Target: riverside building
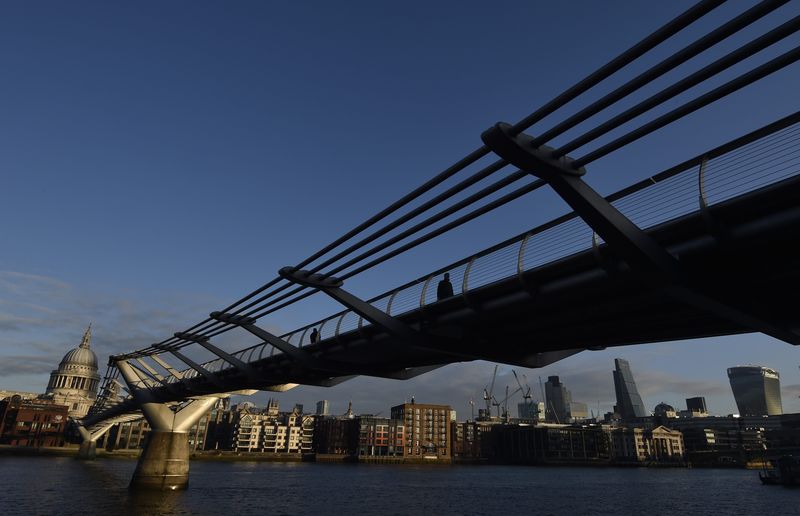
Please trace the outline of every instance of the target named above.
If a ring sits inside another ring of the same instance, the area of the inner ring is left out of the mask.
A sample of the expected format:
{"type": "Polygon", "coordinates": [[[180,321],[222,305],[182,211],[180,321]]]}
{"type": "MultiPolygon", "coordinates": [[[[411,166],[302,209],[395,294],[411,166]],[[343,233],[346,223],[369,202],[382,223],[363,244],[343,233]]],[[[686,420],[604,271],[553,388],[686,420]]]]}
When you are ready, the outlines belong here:
{"type": "Polygon", "coordinates": [[[19,394],[0,400],[0,444],[35,447],[63,446],[65,442],[64,432],[68,417],[68,410],[66,406],[55,404],[51,400],[35,399],[23,399],[19,394]]]}
{"type": "Polygon", "coordinates": [[[447,405],[416,404],[413,398],[411,403],[406,403],[391,408],[391,419],[402,422],[405,437],[404,456],[414,458],[437,459],[450,459],[452,455],[451,450],[450,429],[451,421],[454,417],[454,411],[447,405]]]}
{"type": "Polygon", "coordinates": [[[611,430],[611,452],[612,460],[619,462],[682,462],[685,454],[683,436],[680,431],[661,426],[650,429],[618,427],[611,430]]]}

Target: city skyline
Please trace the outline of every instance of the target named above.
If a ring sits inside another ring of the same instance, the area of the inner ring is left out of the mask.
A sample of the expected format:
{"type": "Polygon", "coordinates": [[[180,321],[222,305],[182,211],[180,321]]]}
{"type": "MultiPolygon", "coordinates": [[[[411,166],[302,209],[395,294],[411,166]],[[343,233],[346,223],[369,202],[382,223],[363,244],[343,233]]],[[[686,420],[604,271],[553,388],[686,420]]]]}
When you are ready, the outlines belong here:
{"type": "MultiPolygon", "coordinates": [[[[421,403],[448,404],[456,411],[460,420],[469,419],[472,410],[468,400],[474,400],[476,409],[483,406],[482,393],[491,381],[492,362],[477,361],[471,363],[453,364],[411,380],[401,381],[360,377],[331,388],[299,386],[284,393],[265,391],[252,395],[233,398],[242,401],[249,401],[259,406],[266,406],[268,399],[274,399],[286,407],[301,404],[311,413],[319,400],[327,400],[329,413],[334,416],[344,414],[352,402],[355,413],[374,414],[385,412],[388,407],[415,398],[421,403]],[[450,378],[453,370],[470,372],[474,382],[458,377],[450,378]]],[[[561,383],[572,393],[572,401],[586,404],[588,411],[598,417],[612,410],[617,402],[613,374],[618,351],[625,350],[627,357],[641,345],[583,353],[539,370],[499,364],[494,394],[500,400],[507,384],[512,393],[518,388],[512,370],[521,376],[526,374],[533,400],[542,401],[542,389],[549,376],[559,376],[561,383]],[[578,362],[577,357],[582,357],[580,369],[570,371],[569,362],[578,362]],[[603,369],[604,362],[610,366],[603,369]]],[[[642,396],[646,413],[650,414],[657,403],[665,402],[679,410],[685,409],[685,399],[697,396],[706,397],[710,415],[739,414],[725,368],[721,375],[726,382],[720,387],[711,382],[686,382],[657,370],[640,371],[636,366],[637,386],[642,396]]],[[[47,386],[47,377],[58,364],[61,355],[81,342],[80,337],[75,343],[66,346],[51,365],[41,364],[47,371],[40,383],[33,374],[31,384],[0,385],[0,390],[44,393],[47,386]]],[[[800,412],[800,403],[794,391],[800,390],[800,386],[781,385],[784,413],[800,412]]],[[[523,399],[518,393],[509,399],[510,416],[515,417],[516,404],[523,399]]],[[[104,371],[103,360],[100,360],[100,373],[104,371]]]]}
{"type": "MultiPolygon", "coordinates": [[[[0,196],[0,228],[7,244],[0,256],[0,388],[43,391],[47,375],[92,321],[101,366],[109,354],[144,347],[190,325],[272,277],[279,267],[295,262],[426,179],[479,142],[480,132],[499,119],[516,120],[689,6],[691,2],[648,5],[585,2],[578,17],[568,8],[546,5],[493,8],[476,3],[458,6],[410,6],[403,14],[377,5],[354,12],[326,6],[243,6],[226,10],[206,4],[188,20],[180,6],[91,8],[52,4],[38,11],[9,7],[0,23],[5,44],[0,46],[0,63],[10,74],[0,87],[7,108],[0,129],[0,164],[5,180],[0,196]],[[537,51],[536,66],[523,66],[510,48],[537,51]],[[528,31],[526,22],[536,16],[553,20],[539,31],[528,31]],[[567,25],[595,44],[586,46],[558,29],[567,25]]],[[[734,336],[586,352],[537,371],[523,369],[537,392],[538,376],[558,375],[590,410],[609,411],[614,399],[610,363],[619,355],[632,362],[647,411],[661,400],[680,407],[687,396],[706,396],[711,413],[736,412],[725,368],[750,363],[780,369],[785,412],[799,412],[800,376],[795,349],[762,334],[734,336]]],[[[773,120],[795,108],[800,77],[789,68],[642,141],[614,157],[592,165],[586,180],[603,193],[614,191],[773,120]]],[[[535,198],[515,205],[352,282],[352,289],[365,298],[538,224],[565,211],[561,203],[535,198]]],[[[382,396],[381,406],[411,398],[451,403],[463,417],[489,381],[492,365],[483,362],[447,367],[408,382],[360,378],[331,389],[300,387],[279,397],[304,403],[330,398],[332,414],[371,393],[382,396]]],[[[340,309],[331,301],[316,295],[293,312],[263,322],[267,327],[284,332],[340,309]]],[[[515,386],[508,366],[501,366],[498,386],[515,386]]],[[[732,13],[723,10],[698,23],[702,29],[732,13]]],[[[221,340],[234,349],[239,342],[221,340]]]]}

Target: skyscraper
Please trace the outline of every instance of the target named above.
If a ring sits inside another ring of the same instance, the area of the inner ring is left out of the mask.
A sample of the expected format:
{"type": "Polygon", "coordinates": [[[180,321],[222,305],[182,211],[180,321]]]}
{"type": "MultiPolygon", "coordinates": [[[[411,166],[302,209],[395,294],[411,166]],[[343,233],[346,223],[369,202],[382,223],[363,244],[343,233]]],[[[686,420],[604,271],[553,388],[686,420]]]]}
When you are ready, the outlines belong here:
{"type": "Polygon", "coordinates": [[[329,415],[329,404],[328,400],[321,400],[316,403],[316,415],[322,415],[326,416],[329,415]]]}
{"type": "Polygon", "coordinates": [[[571,399],[571,394],[560,380],[558,376],[549,376],[545,384],[546,410],[546,416],[548,420],[560,423],[565,423],[568,417],[567,410],[567,405],[571,399]]]}
{"type": "Polygon", "coordinates": [[[540,421],[543,421],[545,417],[545,406],[544,402],[536,402],[528,400],[527,402],[518,403],[518,416],[520,419],[540,421]]]}
{"type": "Polygon", "coordinates": [[[732,367],[727,371],[733,393],[740,415],[777,415],[782,414],[779,373],[775,370],[767,367],[749,365],[732,367]]]}
{"type": "Polygon", "coordinates": [[[686,401],[687,411],[691,412],[695,412],[699,413],[704,414],[708,412],[705,399],[704,397],[694,397],[692,398],[687,398],[686,401]]]}
{"type": "Polygon", "coordinates": [[[638,392],[628,361],[620,358],[615,358],[615,369],[613,372],[613,376],[617,403],[616,410],[620,415],[623,420],[641,417],[645,417],[647,415],[641,398],[638,392]]]}
{"type": "Polygon", "coordinates": [[[572,401],[571,393],[560,380],[558,376],[549,376],[545,386],[546,408],[545,413],[548,420],[563,424],[585,419],[588,417],[588,410],[586,404],[572,401]]]}

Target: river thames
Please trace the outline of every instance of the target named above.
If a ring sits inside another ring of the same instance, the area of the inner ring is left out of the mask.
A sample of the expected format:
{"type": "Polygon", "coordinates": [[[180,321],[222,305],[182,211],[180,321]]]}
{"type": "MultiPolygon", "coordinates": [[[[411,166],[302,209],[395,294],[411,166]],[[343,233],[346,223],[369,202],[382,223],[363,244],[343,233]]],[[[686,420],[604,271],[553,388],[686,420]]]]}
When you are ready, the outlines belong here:
{"type": "Polygon", "coordinates": [[[493,466],[432,466],[192,461],[189,490],[179,492],[131,492],[127,487],[136,464],[134,460],[110,459],[82,462],[70,458],[34,457],[0,457],[0,515],[96,514],[207,514],[211,515],[260,514],[468,514],[472,515],[513,514],[593,515],[668,514],[800,514],[800,491],[760,484],[756,471],[741,470],[549,467],[493,466]]]}

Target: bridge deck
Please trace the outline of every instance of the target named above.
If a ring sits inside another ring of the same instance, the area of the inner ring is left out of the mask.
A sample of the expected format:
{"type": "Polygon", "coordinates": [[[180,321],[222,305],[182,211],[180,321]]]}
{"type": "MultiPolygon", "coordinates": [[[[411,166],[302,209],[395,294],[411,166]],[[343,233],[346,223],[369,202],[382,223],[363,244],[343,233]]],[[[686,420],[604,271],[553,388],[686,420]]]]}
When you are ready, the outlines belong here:
{"type": "MultiPolygon", "coordinates": [[[[368,323],[302,348],[316,357],[360,366],[353,373],[383,375],[402,368],[480,359],[534,367],[538,353],[557,350],[594,348],[742,333],[752,330],[676,302],[659,289],[649,288],[602,244],[596,249],[588,249],[469,290],[467,294],[428,304],[398,316],[403,321],[435,339],[422,344],[399,339],[368,323]]],[[[773,322],[795,328],[800,324],[798,314],[779,293],[794,292],[800,285],[800,260],[793,247],[800,232],[800,177],[793,177],[713,206],[713,225],[698,211],[650,228],[648,232],[680,259],[697,287],[716,293],[739,307],[766,316],[773,322]]],[[[263,345],[248,348],[262,385],[255,385],[234,368],[220,368],[215,374],[232,390],[296,383],[317,384],[331,377],[303,369],[292,359],[263,345]],[[258,358],[264,352],[273,354],[258,358]]],[[[190,380],[155,389],[164,400],[173,400],[220,390],[200,375],[190,380]]]]}

